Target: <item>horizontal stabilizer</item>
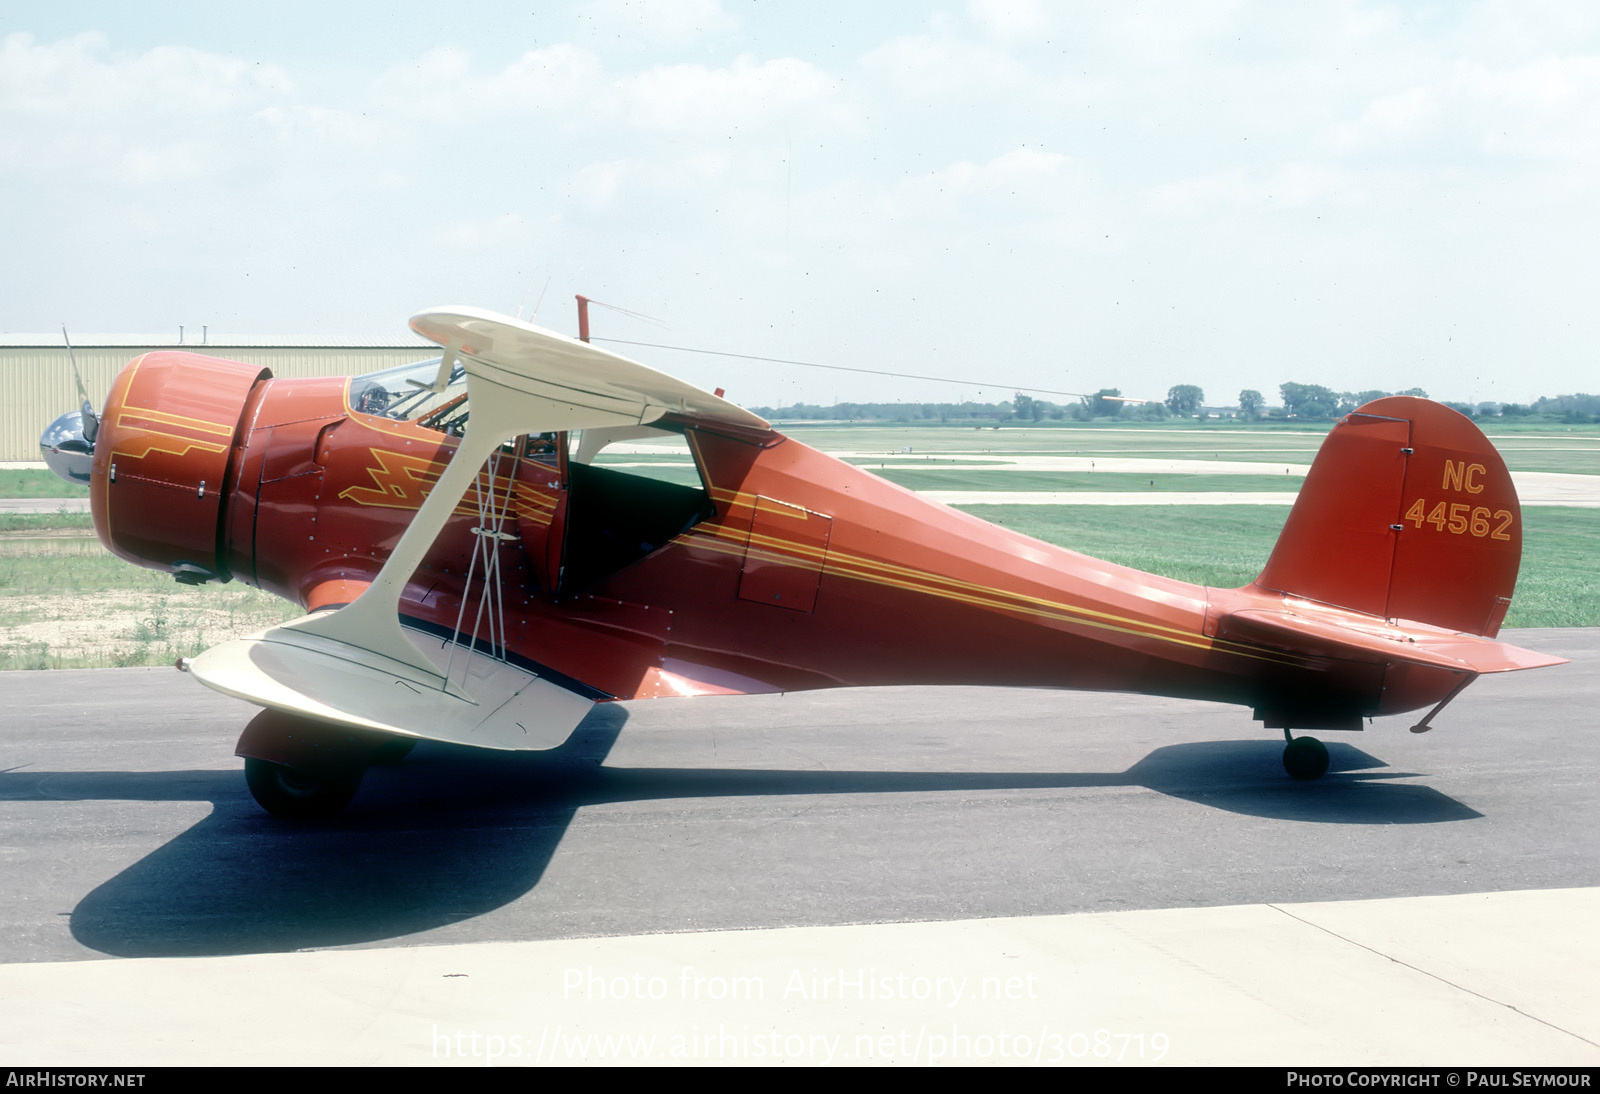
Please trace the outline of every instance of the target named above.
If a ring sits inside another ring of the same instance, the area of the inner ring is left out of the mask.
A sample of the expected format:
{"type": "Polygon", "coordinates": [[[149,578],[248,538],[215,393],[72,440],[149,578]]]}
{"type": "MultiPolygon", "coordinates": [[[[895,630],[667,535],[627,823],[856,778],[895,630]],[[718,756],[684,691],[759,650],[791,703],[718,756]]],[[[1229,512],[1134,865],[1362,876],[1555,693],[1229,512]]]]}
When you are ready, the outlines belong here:
{"type": "Polygon", "coordinates": [[[1567,660],[1487,638],[1416,624],[1389,625],[1376,621],[1359,623],[1330,615],[1309,615],[1269,609],[1244,609],[1228,614],[1221,619],[1217,637],[1331,660],[1400,662],[1477,674],[1495,673],[1564,664],[1567,660]]]}

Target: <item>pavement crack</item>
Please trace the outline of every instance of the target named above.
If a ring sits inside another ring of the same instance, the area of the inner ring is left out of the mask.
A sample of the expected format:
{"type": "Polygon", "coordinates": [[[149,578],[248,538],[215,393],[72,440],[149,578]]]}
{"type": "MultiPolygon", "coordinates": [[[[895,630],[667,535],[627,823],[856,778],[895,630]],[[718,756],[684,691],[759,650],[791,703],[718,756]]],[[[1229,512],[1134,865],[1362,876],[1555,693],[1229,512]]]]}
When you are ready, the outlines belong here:
{"type": "Polygon", "coordinates": [[[1346,936],[1323,925],[1297,915],[1281,906],[1272,904],[1266,906],[1308,926],[1312,927],[1346,943],[1355,946],[1441,983],[1491,1004],[1500,1006],[1524,1017],[1599,1049],[1600,1043],[1519,1008],[1513,1004],[1497,999],[1459,983],[1346,936]]]}

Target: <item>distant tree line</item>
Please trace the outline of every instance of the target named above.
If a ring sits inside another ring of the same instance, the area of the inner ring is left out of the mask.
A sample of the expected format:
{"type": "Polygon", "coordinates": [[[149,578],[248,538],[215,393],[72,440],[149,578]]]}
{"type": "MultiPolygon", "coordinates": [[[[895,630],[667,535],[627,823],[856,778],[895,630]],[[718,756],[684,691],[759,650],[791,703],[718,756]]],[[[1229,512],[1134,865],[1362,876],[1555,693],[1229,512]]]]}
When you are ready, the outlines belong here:
{"type": "Polygon", "coordinates": [[[872,420],[962,422],[969,421],[991,423],[1016,417],[1014,402],[983,403],[970,401],[961,403],[851,402],[823,405],[797,403],[779,407],[750,407],[751,411],[768,419],[849,421],[872,420]]]}
{"type": "MultiPolygon", "coordinates": [[[[774,420],[888,421],[990,424],[1109,419],[1144,421],[1188,416],[1201,421],[1213,416],[1236,417],[1248,420],[1335,419],[1373,400],[1395,394],[1427,398],[1425,390],[1337,392],[1320,385],[1289,382],[1279,385],[1280,405],[1268,408],[1262,393],[1249,388],[1239,392],[1236,406],[1205,406],[1203,389],[1195,385],[1174,385],[1161,402],[1123,398],[1120,388],[1105,388],[1062,405],[1019,392],[1007,402],[916,403],[894,402],[840,403],[829,406],[809,404],[749,408],[755,413],[774,420]]],[[[1446,405],[1473,419],[1549,419],[1571,424],[1600,422],[1600,395],[1578,394],[1541,398],[1530,404],[1483,402],[1473,404],[1445,401],[1446,405]]]]}
{"type": "MultiPolygon", "coordinates": [[[[1475,420],[1495,419],[1542,418],[1577,424],[1600,421],[1600,395],[1577,394],[1541,398],[1530,404],[1505,403],[1486,401],[1473,404],[1444,400],[1443,404],[1475,420]]],[[[1428,398],[1427,392],[1419,387],[1395,392],[1376,390],[1337,393],[1319,385],[1285,383],[1280,385],[1281,407],[1270,410],[1270,417],[1325,418],[1339,417],[1369,402],[1392,394],[1428,398]]],[[[1263,412],[1260,392],[1246,391],[1240,393],[1240,411],[1245,417],[1261,417],[1263,412]]]]}

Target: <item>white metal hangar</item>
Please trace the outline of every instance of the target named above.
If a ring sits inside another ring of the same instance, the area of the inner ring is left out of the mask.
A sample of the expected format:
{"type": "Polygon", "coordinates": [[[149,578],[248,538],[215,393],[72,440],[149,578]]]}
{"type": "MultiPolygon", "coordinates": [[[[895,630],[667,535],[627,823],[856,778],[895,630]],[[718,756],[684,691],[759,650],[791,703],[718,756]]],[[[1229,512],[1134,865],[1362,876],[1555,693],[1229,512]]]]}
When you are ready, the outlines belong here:
{"type": "MultiPolygon", "coordinates": [[[[204,327],[174,330],[173,335],[70,333],[73,351],[91,399],[99,408],[119,370],[135,357],[153,350],[176,349],[268,367],[276,377],[355,375],[438,355],[438,346],[411,334],[400,338],[353,339],[318,337],[221,335],[204,327]]],[[[81,404],[61,331],[52,334],[0,333],[0,461],[39,461],[39,435],[53,419],[81,404]]]]}

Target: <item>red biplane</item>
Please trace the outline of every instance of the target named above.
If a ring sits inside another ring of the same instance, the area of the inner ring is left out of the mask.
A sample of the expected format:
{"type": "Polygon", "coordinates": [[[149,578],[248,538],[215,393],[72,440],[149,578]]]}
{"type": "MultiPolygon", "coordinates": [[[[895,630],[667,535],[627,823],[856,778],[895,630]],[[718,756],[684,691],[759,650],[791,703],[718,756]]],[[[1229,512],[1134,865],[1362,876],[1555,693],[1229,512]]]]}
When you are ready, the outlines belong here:
{"type": "Polygon", "coordinates": [[[982,684],[1127,691],[1241,704],[1288,738],[1283,760],[1291,776],[1315,779],[1329,764],[1325,745],[1290,730],[1359,730],[1363,719],[1432,707],[1416,732],[1479,674],[1559,664],[1561,660],[1495,641],[1518,575],[1522,532],[1519,504],[1503,461],[1470,420],[1432,401],[1382,398],[1344,417],[1328,434],[1261,576],[1240,590],[1200,587],[1092,559],[977,520],[805,446],[724,399],[591,345],[488,312],[459,307],[422,312],[410,325],[444,348],[439,360],[348,379],[274,379],[267,369],[183,352],[148,352],[122,370],[98,418],[86,402],[80,437],[59,421],[44,445],[54,464],[88,465],[96,532],[115,555],[191,583],[238,579],[304,605],[308,615],[179,663],[207,686],[263,706],[238,743],[251,793],[272,814],[329,816],[350,801],[369,763],[424,738],[494,749],[547,749],[562,743],[596,701],[880,685],[982,684]],[[641,476],[593,461],[607,443],[681,437],[694,459],[685,483],[641,476]]]}

